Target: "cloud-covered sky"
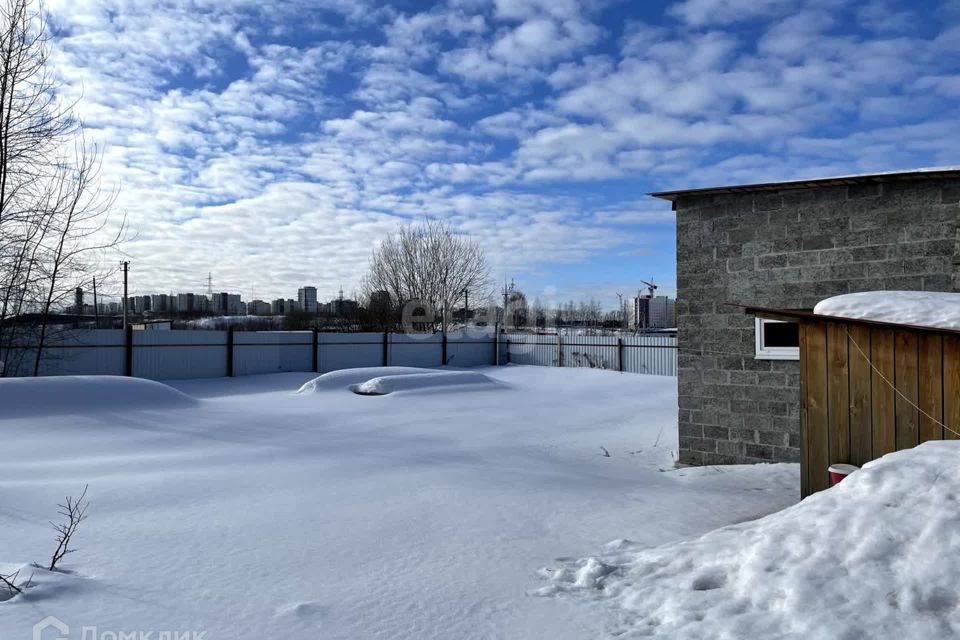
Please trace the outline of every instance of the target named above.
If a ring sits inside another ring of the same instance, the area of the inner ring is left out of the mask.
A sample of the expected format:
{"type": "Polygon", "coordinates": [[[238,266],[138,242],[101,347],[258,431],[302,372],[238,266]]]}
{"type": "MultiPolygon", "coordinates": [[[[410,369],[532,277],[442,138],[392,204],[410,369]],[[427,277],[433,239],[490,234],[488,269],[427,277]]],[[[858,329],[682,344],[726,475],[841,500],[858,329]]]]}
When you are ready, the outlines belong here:
{"type": "Polygon", "coordinates": [[[609,306],[651,276],[669,292],[674,287],[674,226],[669,204],[643,196],[652,190],[898,169],[960,163],[960,2],[864,0],[687,0],[683,1],[463,0],[388,3],[363,0],[46,0],[54,41],[53,62],[93,139],[103,147],[106,184],[119,189],[117,208],[126,211],[137,238],[129,243],[132,292],[204,291],[211,271],[215,289],[241,292],[247,298],[295,297],[298,285],[315,284],[324,300],[355,289],[375,242],[404,222],[428,216],[446,220],[485,245],[497,278],[514,278],[531,295],[554,300],[593,295],[609,306]]]}

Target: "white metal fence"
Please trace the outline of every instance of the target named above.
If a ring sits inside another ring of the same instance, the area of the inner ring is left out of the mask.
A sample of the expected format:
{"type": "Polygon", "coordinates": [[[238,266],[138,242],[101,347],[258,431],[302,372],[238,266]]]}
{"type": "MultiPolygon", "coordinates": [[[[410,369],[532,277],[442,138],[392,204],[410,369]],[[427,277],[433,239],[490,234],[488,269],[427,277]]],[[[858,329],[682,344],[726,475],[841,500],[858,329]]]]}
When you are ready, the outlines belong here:
{"type": "MultiPolygon", "coordinates": [[[[586,367],[669,376],[676,376],[677,353],[675,336],[652,335],[616,337],[478,333],[457,333],[428,335],[371,333],[274,332],[185,330],[163,331],[78,330],[61,335],[44,349],[39,375],[130,375],[157,380],[220,377],[296,371],[327,372],[346,368],[390,365],[428,367],[442,366],[467,367],[512,363],[546,366],[586,367]]],[[[0,361],[7,361],[6,375],[32,375],[36,352],[29,347],[16,347],[9,353],[0,353],[0,361]]]]}
{"type": "Polygon", "coordinates": [[[509,342],[508,361],[514,363],[547,366],[576,367],[586,367],[656,375],[677,376],[677,341],[675,336],[653,334],[629,336],[580,336],[507,334],[506,338],[509,342]]]}

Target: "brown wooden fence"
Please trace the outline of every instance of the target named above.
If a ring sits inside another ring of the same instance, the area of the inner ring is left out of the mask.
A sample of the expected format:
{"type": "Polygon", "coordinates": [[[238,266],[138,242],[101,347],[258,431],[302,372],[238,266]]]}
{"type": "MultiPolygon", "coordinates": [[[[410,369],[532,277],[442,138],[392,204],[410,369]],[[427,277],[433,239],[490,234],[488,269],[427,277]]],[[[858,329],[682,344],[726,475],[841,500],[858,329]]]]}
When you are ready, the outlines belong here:
{"type": "Polygon", "coordinates": [[[926,440],[957,439],[960,431],[960,332],[905,325],[819,316],[806,312],[752,309],[758,315],[800,323],[801,405],[801,493],[804,497],[829,486],[828,466],[835,463],[847,463],[860,466],[887,453],[913,447],[926,440]]]}

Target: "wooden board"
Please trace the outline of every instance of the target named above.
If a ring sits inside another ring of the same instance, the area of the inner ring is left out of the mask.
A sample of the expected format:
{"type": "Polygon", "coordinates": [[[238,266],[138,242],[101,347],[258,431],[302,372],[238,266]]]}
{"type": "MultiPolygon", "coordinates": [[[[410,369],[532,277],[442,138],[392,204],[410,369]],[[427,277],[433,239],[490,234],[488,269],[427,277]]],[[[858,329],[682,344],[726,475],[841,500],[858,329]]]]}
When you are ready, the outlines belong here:
{"type": "Polygon", "coordinates": [[[850,435],[850,460],[852,464],[860,466],[873,459],[872,446],[872,420],[871,367],[868,359],[871,348],[870,337],[870,328],[860,325],[848,325],[847,330],[849,338],[849,355],[850,435]]]}
{"type": "Polygon", "coordinates": [[[807,417],[807,398],[809,387],[806,374],[806,366],[808,358],[806,330],[809,324],[804,322],[799,325],[800,347],[800,447],[800,472],[801,498],[805,497],[811,493],[809,487],[809,454],[811,447],[807,417]]]}
{"type": "Polygon", "coordinates": [[[894,355],[895,363],[895,384],[897,393],[895,399],[896,433],[896,450],[914,447],[919,443],[918,435],[919,425],[918,398],[919,392],[918,369],[919,362],[918,338],[916,333],[905,331],[896,331],[894,355]]]}
{"type": "Polygon", "coordinates": [[[827,343],[826,326],[822,324],[810,324],[806,329],[807,361],[806,365],[807,391],[807,427],[809,446],[808,488],[812,493],[827,488],[829,484],[829,411],[827,367],[827,343]]]}
{"type": "Polygon", "coordinates": [[[893,385],[895,379],[894,364],[894,352],[895,346],[894,331],[890,329],[871,328],[871,348],[870,355],[874,369],[871,373],[873,440],[872,457],[877,458],[896,450],[896,433],[895,394],[893,385]]]}
{"type": "Polygon", "coordinates": [[[827,346],[828,426],[829,439],[828,454],[829,463],[849,463],[851,458],[850,449],[850,412],[849,389],[848,342],[845,325],[837,323],[827,323],[827,346]]]}
{"type": "Polygon", "coordinates": [[[920,334],[918,340],[918,351],[919,355],[918,370],[919,381],[918,398],[918,403],[922,412],[919,417],[919,442],[944,439],[944,431],[940,423],[943,419],[943,340],[941,336],[928,334],[920,334]]]}
{"type": "Polygon", "coordinates": [[[960,430],[960,337],[944,335],[942,344],[943,352],[943,421],[946,426],[944,439],[958,439],[960,430]]]}

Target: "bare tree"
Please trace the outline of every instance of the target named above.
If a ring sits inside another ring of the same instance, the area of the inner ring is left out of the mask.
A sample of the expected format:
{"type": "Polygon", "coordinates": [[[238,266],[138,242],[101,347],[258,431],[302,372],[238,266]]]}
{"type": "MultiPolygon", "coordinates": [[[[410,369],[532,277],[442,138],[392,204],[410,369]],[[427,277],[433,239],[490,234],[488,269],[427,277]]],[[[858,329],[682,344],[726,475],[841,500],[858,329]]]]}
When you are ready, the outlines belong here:
{"type": "Polygon", "coordinates": [[[53,572],[61,560],[67,555],[76,550],[70,548],[72,538],[80,524],[86,519],[86,513],[89,503],[86,499],[86,495],[89,485],[87,485],[80,496],[75,499],[71,496],[66,497],[64,503],[58,505],[59,509],[58,513],[66,519],[61,523],[51,523],[57,533],[57,541],[58,545],[52,556],[48,570],[53,572]]]}
{"type": "Polygon", "coordinates": [[[438,221],[428,221],[403,227],[384,241],[372,254],[368,274],[364,283],[364,295],[368,300],[375,297],[391,300],[396,309],[402,309],[406,303],[415,303],[435,317],[425,320],[430,326],[439,323],[442,330],[446,330],[455,304],[466,289],[479,299],[488,295],[490,288],[490,270],[483,251],[477,243],[465,236],[456,234],[449,225],[438,221]]]}
{"type": "Polygon", "coordinates": [[[9,363],[22,358],[25,351],[12,349],[16,343],[27,342],[34,352],[33,373],[38,374],[43,349],[51,336],[50,317],[77,286],[86,286],[96,274],[103,280],[103,251],[116,245],[125,235],[125,221],[113,224],[107,215],[114,198],[99,189],[100,165],[98,149],[84,140],[81,123],[73,116],[72,104],[62,104],[60,89],[49,67],[48,37],[41,9],[35,0],[0,0],[0,363],[0,375],[8,375],[16,368],[9,363]],[[17,320],[24,314],[35,314],[39,321],[27,326],[17,320]]]}

